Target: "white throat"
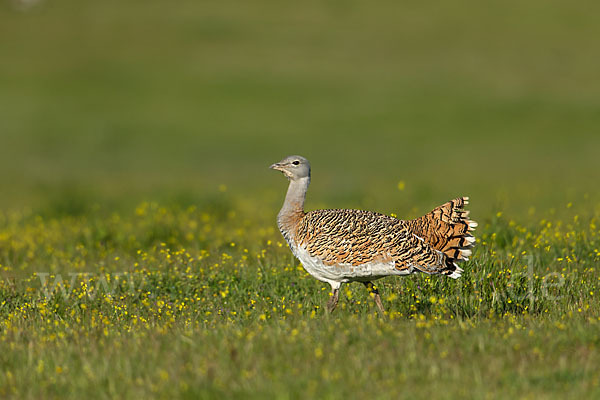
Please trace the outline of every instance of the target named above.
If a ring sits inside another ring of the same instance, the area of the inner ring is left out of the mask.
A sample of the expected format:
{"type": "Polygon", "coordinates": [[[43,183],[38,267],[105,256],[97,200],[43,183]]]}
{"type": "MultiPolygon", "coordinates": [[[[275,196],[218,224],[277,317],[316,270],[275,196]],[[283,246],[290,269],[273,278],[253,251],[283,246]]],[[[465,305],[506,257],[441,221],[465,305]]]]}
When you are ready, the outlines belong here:
{"type": "Polygon", "coordinates": [[[299,213],[303,212],[304,208],[304,204],[308,187],[310,183],[310,176],[294,180],[290,180],[290,182],[284,203],[278,215],[279,219],[299,213]]]}

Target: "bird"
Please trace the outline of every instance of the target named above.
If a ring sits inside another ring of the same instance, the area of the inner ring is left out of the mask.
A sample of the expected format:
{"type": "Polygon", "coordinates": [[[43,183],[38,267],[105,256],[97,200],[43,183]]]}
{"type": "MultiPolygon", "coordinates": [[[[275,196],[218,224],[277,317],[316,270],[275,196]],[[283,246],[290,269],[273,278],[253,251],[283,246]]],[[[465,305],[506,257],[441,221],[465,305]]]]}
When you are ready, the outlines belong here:
{"type": "Polygon", "coordinates": [[[469,197],[460,197],[443,204],[420,218],[404,220],[376,212],[351,209],[321,209],[305,212],[304,205],[311,178],[311,165],[303,156],[293,155],[269,166],[274,170],[281,171],[290,182],[283,205],[277,216],[278,228],[294,255],[311,276],[331,286],[331,293],[327,305],[327,312],[332,313],[338,304],[340,287],[343,283],[360,282],[366,286],[380,313],[386,315],[379,292],[372,281],[389,276],[404,276],[419,272],[431,275],[444,275],[457,280],[464,271],[458,264],[470,259],[476,240],[472,233],[478,224],[469,218],[469,212],[464,208],[468,203],[469,197]]]}

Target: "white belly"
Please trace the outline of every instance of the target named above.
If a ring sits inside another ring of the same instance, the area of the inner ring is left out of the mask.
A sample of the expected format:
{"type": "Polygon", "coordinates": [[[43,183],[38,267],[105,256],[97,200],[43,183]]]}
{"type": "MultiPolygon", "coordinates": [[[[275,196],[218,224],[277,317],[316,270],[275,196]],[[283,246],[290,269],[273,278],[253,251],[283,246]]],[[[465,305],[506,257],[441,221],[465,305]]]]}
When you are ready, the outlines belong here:
{"type": "Polygon", "coordinates": [[[372,262],[359,265],[345,264],[325,265],[319,258],[311,256],[304,248],[293,246],[292,250],[294,254],[301,262],[306,271],[318,280],[332,284],[336,282],[338,287],[340,283],[355,281],[369,281],[391,275],[407,275],[414,272],[413,267],[402,271],[395,268],[394,262],[383,263],[379,262],[372,262]]]}

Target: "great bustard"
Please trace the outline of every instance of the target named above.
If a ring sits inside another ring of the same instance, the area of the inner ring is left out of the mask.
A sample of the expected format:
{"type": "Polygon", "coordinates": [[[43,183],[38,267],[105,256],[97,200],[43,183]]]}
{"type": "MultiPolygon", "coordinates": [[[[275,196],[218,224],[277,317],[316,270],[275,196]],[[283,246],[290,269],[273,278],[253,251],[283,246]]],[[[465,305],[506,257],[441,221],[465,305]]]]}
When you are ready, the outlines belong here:
{"type": "Polygon", "coordinates": [[[306,194],[310,181],[310,163],[302,156],[290,156],[269,167],[284,173],[290,182],[283,206],[277,216],[278,227],[293,253],[301,262],[308,273],[317,279],[331,284],[332,294],[327,304],[328,311],[332,312],[337,305],[341,283],[361,281],[374,296],[375,303],[383,314],[384,309],[378,292],[371,281],[390,275],[407,275],[417,272],[445,275],[455,279],[461,276],[462,270],[456,263],[467,260],[475,243],[475,238],[470,234],[478,224],[468,218],[469,212],[462,209],[468,202],[468,197],[457,198],[438,207],[429,213],[417,219],[405,221],[390,216],[368,211],[343,209],[317,210],[305,213],[303,208],[306,194]]]}

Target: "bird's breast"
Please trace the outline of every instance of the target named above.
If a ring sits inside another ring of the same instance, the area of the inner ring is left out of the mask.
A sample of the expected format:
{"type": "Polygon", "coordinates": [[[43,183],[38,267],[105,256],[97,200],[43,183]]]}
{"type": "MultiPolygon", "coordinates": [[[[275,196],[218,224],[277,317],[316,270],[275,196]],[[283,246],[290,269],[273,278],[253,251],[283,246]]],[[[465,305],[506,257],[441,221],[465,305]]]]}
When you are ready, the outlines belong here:
{"type": "Polygon", "coordinates": [[[393,261],[384,262],[380,261],[364,263],[356,265],[347,263],[331,264],[325,263],[320,257],[311,255],[306,248],[299,246],[290,246],[293,253],[300,261],[307,272],[318,280],[326,282],[331,281],[341,282],[362,281],[367,281],[391,275],[404,275],[410,273],[408,270],[401,271],[396,269],[393,261]]]}

